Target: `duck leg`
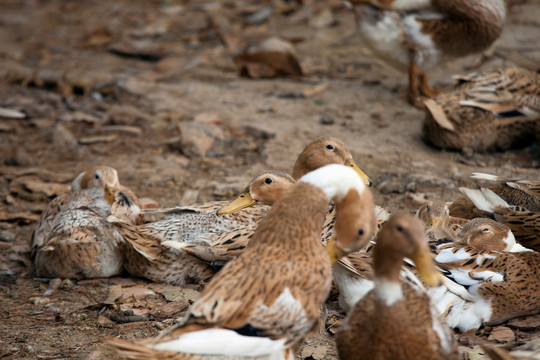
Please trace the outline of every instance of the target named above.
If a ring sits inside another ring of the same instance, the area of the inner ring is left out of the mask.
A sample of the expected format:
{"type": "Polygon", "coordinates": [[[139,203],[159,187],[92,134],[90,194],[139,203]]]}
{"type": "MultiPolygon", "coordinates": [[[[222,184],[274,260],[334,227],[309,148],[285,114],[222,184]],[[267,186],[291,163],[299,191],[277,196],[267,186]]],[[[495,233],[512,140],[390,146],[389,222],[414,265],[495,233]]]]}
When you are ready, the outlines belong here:
{"type": "Polygon", "coordinates": [[[421,94],[429,98],[433,98],[434,97],[440,93],[440,90],[434,88],[429,85],[429,82],[426,74],[422,72],[419,76],[420,81],[419,88],[421,94]]]}
{"type": "Polygon", "coordinates": [[[415,59],[415,53],[412,49],[410,57],[408,73],[409,79],[407,99],[412,105],[422,110],[424,107],[423,103],[420,97],[419,90],[419,86],[418,82],[419,72],[415,59]]]}

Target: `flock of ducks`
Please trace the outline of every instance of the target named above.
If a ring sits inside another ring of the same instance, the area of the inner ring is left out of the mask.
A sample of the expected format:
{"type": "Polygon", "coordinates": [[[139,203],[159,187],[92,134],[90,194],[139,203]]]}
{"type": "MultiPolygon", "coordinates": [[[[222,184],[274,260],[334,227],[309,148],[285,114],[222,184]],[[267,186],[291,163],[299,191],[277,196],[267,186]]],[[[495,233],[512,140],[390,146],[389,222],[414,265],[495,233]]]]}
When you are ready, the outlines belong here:
{"type": "Polygon", "coordinates": [[[181,323],[160,336],[134,344],[120,339],[109,339],[108,344],[125,357],[135,359],[185,358],[186,354],[264,357],[292,359],[303,338],[319,328],[320,308],[327,298],[333,281],[340,294],[339,303],[348,316],[337,334],[337,349],[341,358],[405,359],[417,356],[428,359],[458,359],[457,345],[452,329],[465,331],[540,312],[540,262],[537,219],[540,215],[540,183],[476,173],[472,176],[488,184],[477,189],[462,188],[463,197],[450,204],[435,199],[421,207],[414,216],[402,213],[392,215],[374,204],[370,188],[372,182],[356,164],[344,143],[334,137],[321,137],[308,144],[294,164],[293,176],[272,170],[256,176],[233,201],[142,211],[134,193],[120,184],[116,170],[106,166],[98,166],[84,172],[74,180],[71,192],[52,201],[42,215],[33,236],[36,275],[43,277],[88,278],[114,276],[124,271],[150,280],[174,284],[203,283],[204,290],[181,323]],[[163,214],[164,218],[144,223],[145,213],[163,214]]]}
{"type": "Polygon", "coordinates": [[[356,16],[359,33],[365,45],[382,60],[397,69],[407,71],[409,80],[408,99],[415,106],[425,110],[424,135],[426,141],[439,148],[463,151],[467,153],[507,149],[518,144],[522,146],[535,139],[540,139],[540,127],[537,122],[540,117],[540,74],[523,69],[509,68],[457,76],[458,85],[448,89],[435,89],[429,86],[426,71],[445,60],[485,51],[502,33],[506,16],[505,1],[499,0],[349,0],[356,16]]]}
{"type": "MultiPolygon", "coordinates": [[[[107,341],[120,355],[133,359],[182,359],[204,355],[243,356],[292,359],[305,336],[318,330],[321,309],[334,283],[339,292],[339,303],[348,316],[337,334],[337,351],[342,359],[458,359],[457,344],[452,329],[465,331],[540,312],[540,182],[510,179],[477,173],[472,176],[486,183],[477,189],[460,189],[464,196],[449,204],[435,199],[418,209],[416,216],[403,213],[392,214],[374,205],[369,177],[357,166],[345,144],[333,137],[321,137],[308,144],[295,162],[291,175],[273,170],[257,175],[234,200],[143,211],[134,192],[120,184],[116,169],[99,165],[80,174],[72,183],[72,191],[53,200],[43,213],[33,234],[33,256],[37,276],[81,279],[114,276],[126,271],[132,275],[177,285],[204,284],[204,290],[182,321],[156,338],[133,343],[112,338],[107,341]],[[147,213],[162,216],[157,221],[144,221],[147,213]]],[[[520,69],[507,69],[460,77],[461,84],[456,89],[440,93],[429,86],[425,72],[447,56],[462,56],[488,48],[501,34],[505,18],[505,3],[501,0],[355,0],[355,9],[360,32],[366,44],[386,61],[409,72],[409,101],[426,107],[425,136],[438,147],[478,151],[506,148],[534,133],[540,110],[539,75],[520,69]],[[419,93],[432,98],[420,102],[419,93]]]]}

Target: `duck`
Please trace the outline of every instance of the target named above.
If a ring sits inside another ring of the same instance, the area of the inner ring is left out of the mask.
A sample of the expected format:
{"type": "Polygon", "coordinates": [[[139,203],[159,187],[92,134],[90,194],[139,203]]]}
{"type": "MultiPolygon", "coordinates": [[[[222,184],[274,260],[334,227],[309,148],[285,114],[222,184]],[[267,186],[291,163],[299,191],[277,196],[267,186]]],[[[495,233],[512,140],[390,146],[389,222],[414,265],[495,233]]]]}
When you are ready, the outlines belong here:
{"type": "MultiPolygon", "coordinates": [[[[360,175],[366,185],[371,188],[373,181],[362,171],[354,161],[348,147],[340,140],[334,137],[328,136],[321,136],[309,143],[298,156],[293,167],[291,180],[294,181],[304,175],[325,165],[334,163],[339,164],[343,164],[352,168],[360,175]]],[[[256,192],[264,186],[261,184],[250,183],[234,200],[229,202],[218,211],[218,214],[231,214],[237,211],[257,204],[260,200],[254,199],[258,196],[256,192]]],[[[277,195],[272,198],[265,197],[266,202],[277,200],[277,195]]],[[[262,177],[258,180],[254,179],[253,181],[268,181],[262,177]]],[[[282,177],[284,173],[280,173],[282,177]]]]}
{"type": "Polygon", "coordinates": [[[241,194],[231,204],[223,201],[162,209],[151,210],[152,213],[164,213],[167,217],[158,221],[138,226],[126,223],[112,216],[108,219],[124,235],[126,242],[124,267],[131,275],[143,277],[153,281],[164,282],[179,285],[206,283],[215,273],[216,268],[203,259],[193,256],[205,257],[213,243],[243,242],[237,245],[227,247],[237,253],[244,249],[249,239],[244,240],[249,234],[253,234],[259,221],[265,216],[269,208],[266,204],[271,204],[276,198],[273,194],[283,190],[285,186],[294,183],[294,177],[300,177],[318,167],[333,163],[343,164],[357,172],[367,186],[373,185],[371,179],[356,165],[349,150],[343,142],[334,137],[324,136],[317,138],[307,145],[297,158],[293,168],[292,176],[277,172],[268,172],[255,177],[241,194]]]}
{"type": "MultiPolygon", "coordinates": [[[[438,236],[427,237],[430,229],[426,229],[426,240],[435,256],[436,265],[443,275],[442,286],[431,287],[423,283],[412,263],[406,261],[401,268],[400,277],[403,282],[424,290],[450,327],[455,328],[462,332],[478,328],[484,325],[496,324],[514,317],[534,314],[537,310],[535,293],[536,283],[535,256],[522,254],[532,251],[517,243],[509,227],[492,219],[484,218],[476,218],[466,223],[458,234],[451,232],[435,232],[438,236]],[[499,281],[504,278],[503,283],[487,286],[480,297],[477,289],[486,285],[490,281],[499,281]],[[533,291],[530,295],[527,288],[516,286],[525,278],[533,291]],[[527,275],[523,276],[520,272],[532,273],[531,278],[527,275]],[[508,297],[506,291],[512,291],[508,297]]],[[[374,288],[373,254],[361,251],[347,255],[349,266],[334,266],[334,278],[339,291],[339,304],[348,315],[357,303],[370,291],[374,288]]]]}
{"type": "MultiPolygon", "coordinates": [[[[517,179],[510,179],[491,174],[477,172],[473,172],[471,178],[487,183],[484,187],[489,189],[494,192],[510,205],[525,208],[531,211],[540,211],[540,181],[517,179]]],[[[493,217],[492,213],[480,210],[474,204],[467,196],[463,195],[452,202],[449,206],[450,213],[455,216],[466,218],[483,217],[493,217]]]]}
{"type": "Polygon", "coordinates": [[[449,206],[443,201],[439,199],[435,199],[428,202],[420,207],[416,213],[416,217],[423,221],[427,228],[431,229],[435,227],[445,228],[449,231],[457,234],[461,229],[470,219],[467,219],[450,216],[449,206]]]}
{"type": "Polygon", "coordinates": [[[123,256],[121,252],[122,237],[107,220],[107,216],[111,213],[127,222],[135,223],[139,217],[141,210],[136,204],[135,200],[119,188],[111,189],[106,183],[104,188],[91,188],[79,190],[71,193],[62,208],[56,215],[50,226],[50,230],[43,237],[43,242],[39,244],[34,243],[34,260],[36,277],[57,278],[84,279],[117,276],[122,272],[123,256]]]}
{"type": "Polygon", "coordinates": [[[429,86],[426,71],[440,63],[446,58],[460,57],[483,51],[499,38],[503,30],[506,14],[505,2],[501,0],[349,0],[354,5],[354,12],[360,36],[366,46],[370,48],[377,57],[399,70],[407,71],[409,79],[408,92],[409,101],[420,108],[424,107],[419,98],[421,94],[430,98],[436,95],[437,91],[429,86]]]}
{"type": "Polygon", "coordinates": [[[184,358],[185,353],[194,354],[237,356],[269,356],[273,358],[294,359],[295,352],[304,337],[317,330],[320,319],[320,308],[330,292],[332,263],[348,252],[361,248],[368,242],[375,225],[375,215],[372,195],[357,173],[344,165],[331,164],[306,174],[275,203],[269,212],[259,224],[255,235],[246,250],[238,257],[225,265],[221,271],[212,278],[181,323],[169,329],[158,337],[140,344],[135,344],[118,339],[109,339],[108,343],[122,355],[133,359],[184,358]],[[330,201],[335,201],[337,209],[335,236],[326,248],[321,246],[320,233],[330,201]]]}
{"type": "Polygon", "coordinates": [[[461,151],[468,154],[475,152],[483,152],[508,149],[517,146],[525,146],[534,140],[535,129],[539,126],[540,113],[540,74],[519,68],[506,68],[454,77],[460,82],[456,87],[445,91],[433,98],[424,100],[425,110],[425,116],[423,128],[423,134],[425,141],[438,148],[461,151]]]}
{"type": "Polygon", "coordinates": [[[500,196],[492,190],[488,188],[482,188],[478,190],[461,187],[459,190],[481,211],[485,212],[493,216],[496,220],[505,224],[511,229],[517,241],[524,246],[536,251],[540,251],[540,212],[536,211],[531,211],[526,208],[509,204],[500,196]]]}
{"type": "MultiPolygon", "coordinates": [[[[119,178],[116,169],[102,165],[98,165],[86,170],[82,172],[72,181],[71,192],[59,195],[50,202],[41,214],[35,229],[32,235],[32,248],[35,249],[43,245],[45,239],[52,229],[57,215],[69,206],[77,206],[77,201],[78,195],[72,196],[72,194],[80,194],[79,191],[89,189],[102,189],[103,192],[106,186],[112,189],[120,187],[119,178]]],[[[92,192],[91,196],[95,193],[100,199],[103,195],[99,192],[92,192]]],[[[134,199],[137,197],[132,195],[134,199]]]]}
{"type": "Polygon", "coordinates": [[[516,317],[537,314],[540,310],[540,254],[517,243],[509,228],[491,219],[483,218],[476,218],[467,223],[460,232],[457,241],[450,239],[441,239],[430,244],[435,255],[435,262],[438,268],[442,270],[446,278],[451,280],[461,289],[449,291],[441,288],[427,290],[452,328],[456,328],[463,332],[485,325],[495,325],[516,317]]]}
{"type": "Polygon", "coordinates": [[[230,214],[216,214],[216,210],[222,209],[225,202],[215,202],[192,206],[171,209],[172,215],[161,220],[139,226],[134,226],[114,216],[107,219],[118,228],[126,240],[124,252],[124,268],[128,273],[154,281],[180,285],[203,283],[207,282],[219,268],[215,265],[216,261],[223,260],[214,249],[219,249],[222,242],[227,244],[227,261],[242,252],[253,235],[259,221],[264,217],[276,198],[276,193],[282,195],[285,190],[295,182],[289,174],[277,171],[267,171],[256,176],[251,180],[244,191],[250,195],[252,205],[258,204],[260,206],[240,209],[230,214]],[[207,222],[213,225],[207,228],[207,222]]]}
{"type": "Polygon", "coordinates": [[[433,286],[440,285],[440,274],[436,268],[424,237],[425,228],[421,221],[409,214],[399,213],[391,216],[379,233],[373,256],[374,286],[353,308],[336,334],[336,342],[339,358],[344,360],[364,358],[377,359],[458,359],[458,348],[451,329],[437,311],[425,291],[400,280],[400,275],[404,257],[412,259],[425,282],[433,286]]]}

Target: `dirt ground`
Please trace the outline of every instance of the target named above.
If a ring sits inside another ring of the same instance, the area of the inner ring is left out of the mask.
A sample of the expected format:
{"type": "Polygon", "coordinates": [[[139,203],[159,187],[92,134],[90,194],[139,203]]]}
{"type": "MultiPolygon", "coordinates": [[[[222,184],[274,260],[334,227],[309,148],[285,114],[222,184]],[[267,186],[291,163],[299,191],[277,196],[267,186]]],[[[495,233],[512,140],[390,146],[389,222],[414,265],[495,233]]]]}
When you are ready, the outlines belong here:
{"type": "MultiPolygon", "coordinates": [[[[151,284],[141,279],[121,278],[63,282],[55,292],[48,295],[49,279],[33,278],[30,237],[40,212],[54,196],[67,190],[75,175],[97,163],[117,168],[122,183],[163,206],[229,199],[254,175],[268,169],[290,171],[298,152],[315,137],[328,134],[338,137],[349,146],[357,163],[374,181],[375,202],[389,210],[414,212],[424,200],[438,197],[451,202],[458,194],[458,186],[475,185],[469,177],[473,170],[524,179],[540,179],[538,144],[511,151],[486,154],[465,154],[437,150],[422,142],[423,113],[405,101],[406,76],[373,58],[356,35],[353,15],[336,0],[325,2],[227,0],[211,1],[23,1],[5,0],[0,5],[0,106],[26,113],[26,119],[0,119],[0,359],[99,359],[115,357],[103,344],[103,337],[118,336],[129,339],[151,337],[180,317],[196,297],[198,289],[151,284]],[[257,43],[274,35],[292,41],[303,75],[281,76],[269,80],[241,77],[233,59],[249,44],[257,43]]],[[[539,70],[540,5],[536,0],[512,6],[504,33],[491,54],[496,54],[474,71],[516,64],[539,70]]],[[[330,300],[326,326],[300,349],[298,358],[336,359],[332,335],[342,316],[336,310],[335,297],[330,300]]],[[[509,334],[492,336],[519,357],[540,358],[539,319],[535,326],[510,326],[509,334]]],[[[433,85],[451,86],[451,75],[472,71],[476,56],[445,63],[430,73],[433,85]]],[[[464,359],[485,359],[476,342],[501,331],[487,327],[461,338],[464,359]]]]}

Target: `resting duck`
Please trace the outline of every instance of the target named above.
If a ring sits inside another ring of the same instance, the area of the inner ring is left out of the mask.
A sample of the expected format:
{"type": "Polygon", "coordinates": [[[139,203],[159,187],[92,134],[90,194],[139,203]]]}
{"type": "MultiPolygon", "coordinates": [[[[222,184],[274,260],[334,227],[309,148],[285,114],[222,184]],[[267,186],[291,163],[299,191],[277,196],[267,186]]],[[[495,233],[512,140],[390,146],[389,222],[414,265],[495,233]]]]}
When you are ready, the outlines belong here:
{"type": "MultiPolygon", "coordinates": [[[[263,174],[255,178],[233,203],[223,207],[227,202],[213,202],[199,205],[153,210],[153,212],[169,213],[164,219],[136,227],[119,221],[113,217],[110,219],[127,240],[125,252],[126,256],[125,267],[130,274],[145,277],[151,280],[181,285],[188,283],[197,283],[208,280],[216,271],[206,262],[191,255],[197,255],[203,259],[212,244],[231,241],[239,241],[240,234],[252,234],[258,223],[268,211],[268,206],[249,207],[257,203],[270,204],[278,197],[272,195],[278,191],[282,192],[286,185],[291,185],[295,181],[286,174],[276,172],[263,174]]],[[[293,177],[298,177],[319,166],[334,163],[343,164],[354,169],[369,187],[372,182],[356,165],[348,148],[338,139],[331,137],[319,137],[307,146],[298,157],[293,168],[293,177]]],[[[231,250],[243,250],[249,239],[242,244],[228,247],[231,250]]]]}
{"type": "Polygon", "coordinates": [[[132,359],[185,358],[185,353],[234,356],[273,356],[277,358],[294,359],[295,351],[303,338],[317,329],[320,318],[320,307],[328,295],[331,287],[331,261],[335,261],[343,254],[360,248],[368,241],[375,226],[372,196],[357,173],[342,165],[328,165],[305,175],[282,197],[274,205],[267,215],[260,223],[249,247],[237,258],[229,263],[210,281],[181,324],[170,329],[163,335],[144,344],[134,344],[118,339],[109,340],[119,353],[132,359]],[[326,252],[320,244],[320,233],[330,201],[334,201],[337,207],[336,224],[336,237],[326,252]]]}
{"type": "Polygon", "coordinates": [[[373,254],[374,288],[356,304],[338,332],[336,342],[340,360],[365,358],[376,359],[458,359],[457,344],[450,329],[432,304],[425,291],[400,280],[400,274],[404,257],[411,258],[420,274],[426,283],[433,286],[440,285],[440,275],[435,266],[424,238],[424,226],[420,221],[407,214],[396,214],[391,217],[379,233],[373,254]]]}
{"type": "Polygon", "coordinates": [[[506,226],[490,219],[477,218],[472,220],[464,226],[456,242],[445,238],[431,244],[432,250],[436,253],[435,262],[448,278],[461,287],[459,291],[455,289],[448,291],[441,288],[429,290],[430,295],[451,326],[463,331],[476,329],[485,324],[490,325],[498,324],[515,317],[530,315],[540,312],[540,254],[517,244],[510,230],[506,226]]]}
{"type": "MultiPolygon", "coordinates": [[[[124,268],[131,274],[156,281],[182,285],[189,283],[205,282],[215,274],[215,267],[210,263],[220,260],[218,252],[214,250],[214,246],[223,242],[229,251],[228,256],[235,256],[243,251],[254,233],[258,223],[268,211],[268,206],[251,207],[232,214],[216,215],[216,207],[222,208],[223,201],[191,207],[184,207],[173,209],[176,213],[162,220],[140,226],[133,226],[113,217],[108,218],[121,232],[126,241],[124,268]],[[201,209],[207,205],[211,210],[201,209]]],[[[259,175],[252,179],[244,191],[252,194],[250,198],[253,204],[272,205],[276,198],[276,192],[280,195],[295,182],[287,173],[271,171],[259,175]]]]}
{"type": "Polygon", "coordinates": [[[361,4],[355,7],[355,11],[359,32],[365,44],[381,59],[399,70],[408,71],[409,79],[408,100],[418,106],[423,106],[419,100],[419,93],[432,98],[437,93],[429,85],[426,74],[427,70],[435,66],[445,58],[452,57],[459,57],[479,52],[489,47],[500,35],[503,29],[506,13],[504,0],[349,0],[352,4],[361,4]]]}
{"type": "Polygon", "coordinates": [[[457,234],[461,229],[469,220],[450,216],[448,205],[443,200],[432,200],[420,207],[416,214],[416,217],[423,221],[427,228],[431,229],[435,227],[445,228],[451,232],[457,234]]]}
{"type": "MultiPolygon", "coordinates": [[[[510,205],[522,207],[535,212],[540,211],[540,181],[509,179],[494,175],[476,172],[472,174],[472,178],[487,182],[487,188],[494,192],[510,205]]],[[[462,196],[454,201],[449,207],[450,213],[456,216],[465,218],[484,217],[489,217],[493,215],[489,212],[479,210],[467,196],[462,196]]]]}
{"type": "Polygon", "coordinates": [[[36,277],[49,277],[72,278],[78,279],[115,276],[120,274],[122,270],[122,256],[121,245],[123,238],[107,221],[107,216],[112,213],[127,222],[135,223],[140,216],[140,209],[133,198],[119,189],[111,189],[105,184],[105,189],[93,188],[72,192],[49,226],[50,230],[42,236],[42,243],[34,243],[35,265],[36,277]]]}
{"type": "MultiPolygon", "coordinates": [[[[72,194],[82,190],[91,189],[99,189],[104,190],[106,185],[112,189],[120,187],[117,171],[113,168],[106,166],[96,166],[81,173],[73,180],[72,185],[71,193],[62,194],[51,201],[43,211],[37,224],[32,236],[32,245],[33,249],[41,246],[52,229],[57,215],[69,206],[77,206],[77,195],[72,196],[72,194]]],[[[99,198],[104,197],[102,193],[95,192],[99,198]]],[[[136,200],[136,195],[132,197],[136,200]]]]}
{"type": "Polygon", "coordinates": [[[470,153],[497,150],[504,150],[514,146],[524,146],[534,140],[534,134],[540,120],[540,74],[525,70],[514,68],[509,68],[458,76],[459,84],[456,88],[446,91],[433,98],[424,101],[426,114],[423,130],[425,140],[437,147],[445,149],[459,150],[470,153]]]}
{"type": "Polygon", "coordinates": [[[487,213],[494,217],[496,220],[505,224],[512,230],[517,241],[524,246],[533,250],[540,251],[540,212],[536,211],[531,211],[520,206],[512,206],[493,191],[487,188],[483,188],[476,190],[464,188],[460,188],[460,191],[466,195],[479,210],[487,213]]]}

